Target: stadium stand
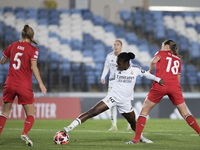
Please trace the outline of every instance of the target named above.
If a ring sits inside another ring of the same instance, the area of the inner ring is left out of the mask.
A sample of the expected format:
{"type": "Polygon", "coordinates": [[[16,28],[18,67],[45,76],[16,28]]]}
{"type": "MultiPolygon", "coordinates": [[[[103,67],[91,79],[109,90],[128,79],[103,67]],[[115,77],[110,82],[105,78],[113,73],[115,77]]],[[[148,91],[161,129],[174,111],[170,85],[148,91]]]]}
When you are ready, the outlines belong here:
{"type": "MultiPolygon", "coordinates": [[[[46,80],[50,91],[56,90],[65,91],[91,91],[95,89],[90,87],[101,85],[100,78],[103,68],[106,55],[112,51],[112,45],[117,38],[123,42],[123,51],[132,52],[136,54],[136,58],[133,63],[140,66],[146,70],[148,70],[148,66],[150,61],[159,49],[161,42],[165,39],[171,39],[177,41],[180,51],[184,61],[182,69],[182,76],[181,85],[190,87],[189,91],[194,91],[194,87],[200,84],[200,76],[198,70],[200,51],[199,41],[200,31],[200,13],[180,12],[146,11],[142,9],[137,9],[130,12],[124,10],[120,11],[120,17],[125,26],[119,26],[107,21],[102,16],[94,15],[90,10],[66,9],[50,9],[40,8],[36,9],[31,7],[27,8],[19,7],[14,8],[10,7],[0,8],[0,37],[2,46],[5,48],[11,43],[20,39],[20,33],[25,23],[28,24],[35,30],[35,39],[39,44],[38,48],[40,52],[38,63],[42,73],[42,78],[46,80]],[[131,22],[131,25],[135,32],[127,32],[127,22],[131,22]],[[142,32],[143,38],[139,37],[142,32]],[[69,88],[65,88],[67,84],[69,88]]],[[[152,84],[152,82],[142,78],[138,78],[136,84],[143,86],[143,90],[147,91],[146,87],[152,84]]],[[[1,69],[5,69],[4,73],[0,72],[0,83],[2,84],[6,77],[6,73],[8,66],[4,65],[1,69]]],[[[32,83],[35,83],[34,78],[32,83]]]]}

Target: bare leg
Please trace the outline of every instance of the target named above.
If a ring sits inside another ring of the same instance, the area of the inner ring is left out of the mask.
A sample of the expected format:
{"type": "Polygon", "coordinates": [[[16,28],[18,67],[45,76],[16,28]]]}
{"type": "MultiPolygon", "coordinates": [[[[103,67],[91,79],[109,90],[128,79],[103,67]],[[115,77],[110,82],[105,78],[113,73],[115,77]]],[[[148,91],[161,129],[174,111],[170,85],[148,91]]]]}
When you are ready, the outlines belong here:
{"type": "Polygon", "coordinates": [[[24,111],[25,109],[26,116],[31,115],[35,116],[34,115],[34,108],[35,110],[34,106],[34,102],[33,104],[29,104],[23,105],[24,111]]]}
{"type": "Polygon", "coordinates": [[[130,124],[133,131],[135,131],[136,123],[135,116],[135,112],[133,111],[129,113],[125,113],[121,114],[125,117],[123,118],[127,118],[126,119],[129,123],[130,124]]]}
{"type": "Polygon", "coordinates": [[[2,114],[3,114],[8,117],[11,111],[12,106],[12,102],[3,102],[2,114]]]}
{"type": "Polygon", "coordinates": [[[107,110],[108,109],[109,109],[107,105],[102,101],[101,101],[98,103],[92,108],[88,111],[82,114],[69,125],[70,126],[64,127],[64,130],[66,133],[74,129],[74,128],[82,123],[83,123],[88,119],[93,117],[107,110]]]}
{"type": "Polygon", "coordinates": [[[146,98],[143,104],[143,107],[140,114],[141,115],[147,116],[152,108],[158,103],[154,103],[149,100],[146,98]]]}
{"type": "Polygon", "coordinates": [[[179,112],[184,119],[189,113],[185,104],[185,102],[181,104],[176,106],[179,112]]]}
{"type": "Polygon", "coordinates": [[[101,101],[98,103],[92,108],[88,111],[82,114],[78,117],[81,121],[82,124],[84,122],[88,119],[94,117],[99,114],[107,110],[108,109],[109,109],[107,105],[102,101],[101,101]]]}

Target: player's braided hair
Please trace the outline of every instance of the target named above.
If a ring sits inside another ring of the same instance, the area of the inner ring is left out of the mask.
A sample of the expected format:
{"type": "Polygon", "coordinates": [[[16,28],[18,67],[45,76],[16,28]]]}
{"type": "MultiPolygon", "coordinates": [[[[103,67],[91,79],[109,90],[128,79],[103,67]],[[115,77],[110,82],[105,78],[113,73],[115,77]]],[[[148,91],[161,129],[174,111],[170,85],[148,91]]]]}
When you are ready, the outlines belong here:
{"type": "Polygon", "coordinates": [[[118,57],[119,60],[124,62],[125,63],[130,61],[130,59],[134,59],[135,57],[135,55],[131,52],[125,53],[127,52],[123,52],[119,54],[118,57]]]}
{"type": "Polygon", "coordinates": [[[25,25],[21,33],[22,40],[23,39],[28,39],[33,43],[37,45],[37,43],[33,40],[34,32],[32,28],[28,25],[25,25]]]}
{"type": "Polygon", "coordinates": [[[165,42],[164,40],[164,45],[169,45],[170,48],[172,52],[180,58],[182,57],[182,56],[178,54],[178,47],[174,41],[172,40],[166,40],[165,42]]]}

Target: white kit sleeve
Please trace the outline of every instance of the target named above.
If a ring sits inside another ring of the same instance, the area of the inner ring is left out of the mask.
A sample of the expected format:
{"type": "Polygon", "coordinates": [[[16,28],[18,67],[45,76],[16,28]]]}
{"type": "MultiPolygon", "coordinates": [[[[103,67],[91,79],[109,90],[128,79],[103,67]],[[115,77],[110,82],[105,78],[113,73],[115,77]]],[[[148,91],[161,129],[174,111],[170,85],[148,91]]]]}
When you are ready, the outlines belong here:
{"type": "Polygon", "coordinates": [[[141,71],[138,72],[140,72],[139,75],[142,76],[146,77],[147,78],[155,81],[159,83],[159,81],[162,79],[158,77],[157,77],[154,75],[144,70],[139,67],[137,68],[141,71]]]}
{"type": "Polygon", "coordinates": [[[159,81],[162,79],[158,77],[157,77],[154,75],[150,73],[145,71],[143,74],[143,76],[147,78],[155,81],[159,83],[159,81]]]}
{"type": "Polygon", "coordinates": [[[105,62],[103,71],[101,77],[101,79],[105,79],[105,78],[109,71],[109,64],[108,57],[106,57],[106,61],[105,62]]]}

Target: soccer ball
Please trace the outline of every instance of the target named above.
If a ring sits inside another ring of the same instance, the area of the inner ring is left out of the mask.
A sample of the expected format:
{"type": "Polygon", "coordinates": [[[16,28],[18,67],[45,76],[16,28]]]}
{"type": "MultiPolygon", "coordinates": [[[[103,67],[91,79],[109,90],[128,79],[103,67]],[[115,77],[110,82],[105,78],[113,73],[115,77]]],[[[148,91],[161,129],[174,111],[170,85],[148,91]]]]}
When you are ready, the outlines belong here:
{"type": "Polygon", "coordinates": [[[69,142],[69,135],[63,131],[58,131],[55,135],[53,139],[55,144],[65,145],[66,144],[69,142]]]}

